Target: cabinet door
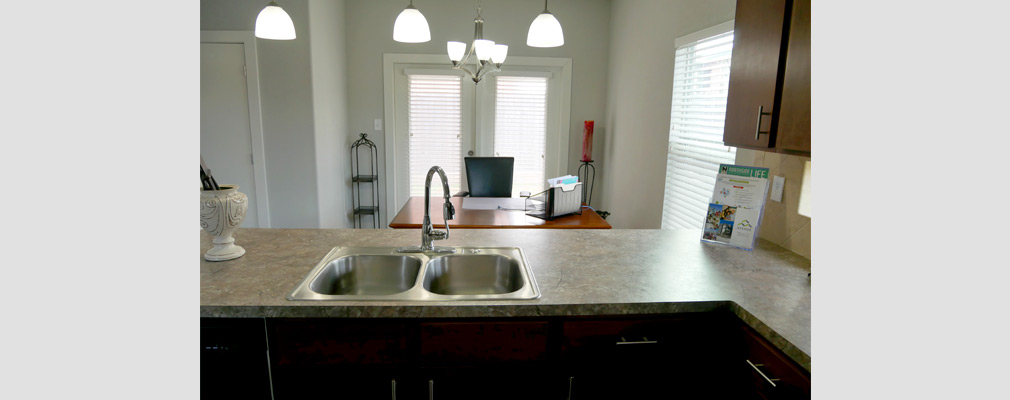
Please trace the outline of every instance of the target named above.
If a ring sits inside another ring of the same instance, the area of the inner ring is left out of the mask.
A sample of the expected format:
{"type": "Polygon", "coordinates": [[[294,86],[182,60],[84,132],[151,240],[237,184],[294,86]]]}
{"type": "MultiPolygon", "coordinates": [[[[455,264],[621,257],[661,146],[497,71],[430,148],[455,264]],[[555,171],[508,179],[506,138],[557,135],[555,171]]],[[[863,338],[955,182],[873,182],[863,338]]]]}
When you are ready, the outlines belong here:
{"type": "Polygon", "coordinates": [[[408,365],[407,337],[409,329],[406,323],[394,321],[359,319],[272,319],[268,320],[274,394],[279,399],[309,397],[313,398],[392,399],[393,380],[397,380],[397,398],[403,389],[404,380],[412,377],[408,365]]]}
{"type": "Polygon", "coordinates": [[[520,322],[497,321],[493,322],[433,322],[420,324],[420,361],[425,366],[475,366],[500,363],[527,364],[545,361],[547,353],[548,323],[543,321],[524,321],[520,322]]]}
{"type": "Polygon", "coordinates": [[[770,343],[760,336],[749,327],[742,327],[746,351],[743,359],[739,365],[749,371],[753,389],[764,399],[775,400],[791,400],[810,399],[810,377],[808,372],[784,355],[770,343]]]}
{"type": "Polygon", "coordinates": [[[787,0],[738,0],[734,28],[734,39],[724,132],[724,143],[729,146],[757,149],[767,149],[775,147],[773,134],[757,134],[757,132],[774,132],[775,102],[783,43],[783,31],[787,9],[787,0]]]}
{"type": "Polygon", "coordinates": [[[201,398],[210,398],[272,399],[267,357],[266,338],[264,332],[264,322],[262,318],[201,318],[200,340],[201,344],[200,363],[200,376],[201,398]]]}
{"type": "Polygon", "coordinates": [[[810,22],[810,0],[795,0],[792,7],[787,54],[776,138],[777,147],[785,153],[798,152],[809,157],[811,149],[810,131],[811,127],[810,38],[811,27],[810,22]]]}
{"type": "Polygon", "coordinates": [[[743,376],[735,372],[725,345],[729,337],[726,325],[710,320],[698,318],[682,319],[600,320],[571,321],[564,323],[562,345],[562,357],[570,382],[571,399],[655,398],[740,398],[737,394],[740,380],[743,376]]]}

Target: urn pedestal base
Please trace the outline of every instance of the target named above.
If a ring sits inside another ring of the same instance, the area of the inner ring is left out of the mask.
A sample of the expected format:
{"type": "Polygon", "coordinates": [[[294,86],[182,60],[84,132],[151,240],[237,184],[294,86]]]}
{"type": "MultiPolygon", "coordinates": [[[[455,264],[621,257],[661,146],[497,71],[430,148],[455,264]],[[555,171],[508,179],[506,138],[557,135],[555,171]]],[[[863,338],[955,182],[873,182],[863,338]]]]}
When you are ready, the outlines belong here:
{"type": "Polygon", "coordinates": [[[224,261],[234,259],[240,257],[245,254],[245,249],[240,246],[234,245],[234,238],[230,237],[226,238],[221,238],[215,237],[214,242],[214,247],[204,254],[204,258],[209,261],[224,261]]]}

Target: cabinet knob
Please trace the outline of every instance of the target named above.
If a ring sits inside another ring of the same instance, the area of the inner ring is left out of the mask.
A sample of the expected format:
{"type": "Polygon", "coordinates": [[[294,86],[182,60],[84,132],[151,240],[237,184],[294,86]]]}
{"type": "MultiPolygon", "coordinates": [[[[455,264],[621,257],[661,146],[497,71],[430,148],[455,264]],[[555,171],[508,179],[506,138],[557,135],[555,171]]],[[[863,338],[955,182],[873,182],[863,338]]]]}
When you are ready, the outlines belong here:
{"type": "Polygon", "coordinates": [[[763,112],[763,105],[759,106],[757,124],[756,129],[755,140],[759,140],[760,134],[768,134],[770,131],[761,131],[760,129],[763,116],[768,115],[770,116],[772,114],[769,112],[763,112]]]}

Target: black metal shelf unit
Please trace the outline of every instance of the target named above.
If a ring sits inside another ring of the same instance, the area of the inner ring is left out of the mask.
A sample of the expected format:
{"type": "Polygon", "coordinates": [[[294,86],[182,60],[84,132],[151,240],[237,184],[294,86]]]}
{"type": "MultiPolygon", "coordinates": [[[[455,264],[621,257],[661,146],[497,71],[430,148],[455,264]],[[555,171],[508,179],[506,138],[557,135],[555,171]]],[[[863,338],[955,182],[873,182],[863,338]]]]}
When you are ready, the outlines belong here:
{"type": "Polygon", "coordinates": [[[362,228],[362,215],[372,215],[372,228],[379,228],[379,222],[381,218],[378,201],[378,184],[379,178],[377,174],[377,148],[374,142],[367,139],[367,134],[360,132],[360,138],[351,145],[351,169],[352,193],[354,228],[362,228]],[[368,204],[363,204],[362,198],[363,192],[361,184],[370,185],[370,198],[368,204]],[[360,151],[365,152],[368,159],[363,162],[368,166],[369,171],[362,171],[363,166],[360,151]]]}

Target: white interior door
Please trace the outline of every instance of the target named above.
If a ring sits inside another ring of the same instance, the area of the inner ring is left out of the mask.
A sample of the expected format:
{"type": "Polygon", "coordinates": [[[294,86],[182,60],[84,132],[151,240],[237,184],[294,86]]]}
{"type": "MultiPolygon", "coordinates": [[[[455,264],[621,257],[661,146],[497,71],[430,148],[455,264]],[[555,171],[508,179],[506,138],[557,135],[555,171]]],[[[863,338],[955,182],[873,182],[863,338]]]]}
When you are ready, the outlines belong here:
{"type": "Polygon", "coordinates": [[[247,195],[249,206],[242,227],[260,227],[258,204],[256,200],[257,189],[254,177],[253,152],[248,93],[245,70],[246,60],[244,45],[240,43],[201,43],[201,135],[200,152],[218,184],[237,184],[241,192],[247,195]]]}

